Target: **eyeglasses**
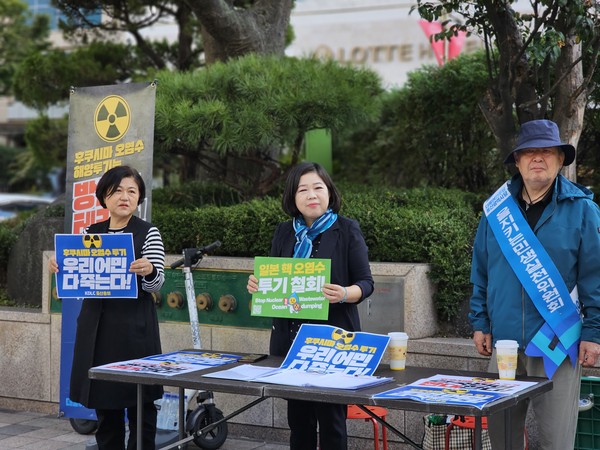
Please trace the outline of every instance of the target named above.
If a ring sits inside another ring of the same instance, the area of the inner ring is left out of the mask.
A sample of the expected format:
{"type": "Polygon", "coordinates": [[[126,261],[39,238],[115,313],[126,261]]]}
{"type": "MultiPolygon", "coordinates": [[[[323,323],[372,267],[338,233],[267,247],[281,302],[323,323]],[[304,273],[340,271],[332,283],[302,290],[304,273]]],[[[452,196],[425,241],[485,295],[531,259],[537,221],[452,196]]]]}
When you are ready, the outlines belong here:
{"type": "Polygon", "coordinates": [[[549,156],[558,154],[558,150],[554,147],[549,147],[545,148],[528,148],[517,151],[517,155],[520,156],[524,155],[525,156],[531,157],[537,154],[539,154],[544,157],[548,157],[549,156]]]}

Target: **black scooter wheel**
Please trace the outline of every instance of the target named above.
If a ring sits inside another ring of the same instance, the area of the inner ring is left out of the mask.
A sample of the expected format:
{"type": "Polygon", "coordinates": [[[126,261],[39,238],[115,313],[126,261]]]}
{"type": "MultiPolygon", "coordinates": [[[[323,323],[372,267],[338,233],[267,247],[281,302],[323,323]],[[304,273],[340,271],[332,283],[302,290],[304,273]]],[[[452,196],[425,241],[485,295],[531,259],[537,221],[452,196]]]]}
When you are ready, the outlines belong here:
{"type": "Polygon", "coordinates": [[[76,432],[80,434],[87,435],[92,433],[96,431],[98,427],[98,422],[94,420],[82,419],[70,418],[69,420],[72,427],[76,432]]]}
{"type": "MultiPolygon", "coordinates": [[[[208,432],[193,438],[194,443],[200,448],[208,450],[215,450],[221,447],[227,438],[228,432],[227,422],[223,422],[208,432]]],[[[219,409],[215,409],[215,420],[211,421],[209,414],[206,410],[199,415],[194,425],[193,430],[195,432],[206,427],[215,421],[218,421],[224,418],[223,414],[219,409]]]]}

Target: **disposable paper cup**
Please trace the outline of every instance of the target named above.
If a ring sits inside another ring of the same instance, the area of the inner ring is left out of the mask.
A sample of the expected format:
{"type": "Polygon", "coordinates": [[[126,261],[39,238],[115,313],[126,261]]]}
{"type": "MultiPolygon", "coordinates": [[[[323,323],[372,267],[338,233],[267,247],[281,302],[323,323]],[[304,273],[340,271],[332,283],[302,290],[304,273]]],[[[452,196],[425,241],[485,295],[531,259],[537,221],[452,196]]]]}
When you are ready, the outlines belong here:
{"type": "Polygon", "coordinates": [[[390,354],[390,368],[393,370],[404,370],[406,365],[407,343],[409,337],[406,333],[402,332],[391,332],[387,335],[391,338],[388,346],[390,354]]]}
{"type": "Polygon", "coordinates": [[[499,371],[499,378],[502,380],[514,380],[516,375],[518,347],[518,342],[513,340],[498,340],[495,345],[496,349],[497,363],[499,371]]]}

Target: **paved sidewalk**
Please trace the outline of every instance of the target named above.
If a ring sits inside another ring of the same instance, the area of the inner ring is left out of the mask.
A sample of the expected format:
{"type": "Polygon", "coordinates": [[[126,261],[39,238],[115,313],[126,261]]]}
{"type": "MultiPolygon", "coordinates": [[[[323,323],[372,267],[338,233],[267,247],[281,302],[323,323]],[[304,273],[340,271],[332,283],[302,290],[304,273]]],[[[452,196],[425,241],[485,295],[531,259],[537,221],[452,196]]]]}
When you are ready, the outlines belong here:
{"type": "MultiPolygon", "coordinates": [[[[9,410],[0,408],[0,450],[19,449],[52,450],[85,450],[89,442],[95,442],[92,435],[81,435],[74,431],[68,419],[40,413],[9,410]]],[[[256,449],[267,450],[288,450],[289,446],[276,443],[268,443],[229,435],[221,450],[252,450],[256,449]]],[[[187,449],[192,450],[199,448],[191,442],[187,449]]]]}

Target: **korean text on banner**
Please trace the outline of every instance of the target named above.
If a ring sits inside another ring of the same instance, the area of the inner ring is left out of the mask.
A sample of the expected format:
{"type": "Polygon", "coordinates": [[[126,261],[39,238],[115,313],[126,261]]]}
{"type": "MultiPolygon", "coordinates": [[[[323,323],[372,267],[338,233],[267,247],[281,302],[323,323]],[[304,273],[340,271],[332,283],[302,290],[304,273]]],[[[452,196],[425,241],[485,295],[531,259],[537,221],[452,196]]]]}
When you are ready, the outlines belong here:
{"type": "Polygon", "coordinates": [[[137,298],[138,289],[136,275],[129,271],[129,267],[135,259],[132,234],[128,233],[121,234],[59,234],[55,235],[56,259],[60,270],[56,275],[57,294],[59,298],[105,298],[109,297],[124,298],[137,298]]]}
{"type": "Polygon", "coordinates": [[[150,220],[151,210],[153,144],[154,140],[155,83],[125,83],[120,85],[73,88],[70,99],[66,185],[65,232],[78,234],[89,225],[108,219],[108,211],[101,206],[95,195],[97,182],[105,172],[116,166],[129,165],[137,169],[146,183],[146,198],[138,208],[137,215],[144,220],[150,220]]]}
{"type": "Polygon", "coordinates": [[[322,320],[328,319],[329,303],[322,292],[323,285],[330,282],[331,261],[327,259],[299,258],[256,257],[254,261],[254,274],[259,281],[258,291],[252,295],[252,304],[251,315],[255,316],[289,318],[315,319],[322,320]]]}

